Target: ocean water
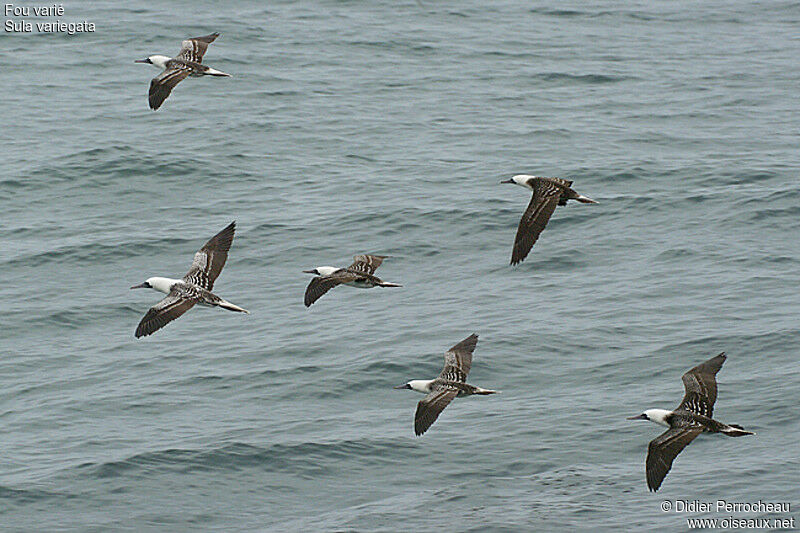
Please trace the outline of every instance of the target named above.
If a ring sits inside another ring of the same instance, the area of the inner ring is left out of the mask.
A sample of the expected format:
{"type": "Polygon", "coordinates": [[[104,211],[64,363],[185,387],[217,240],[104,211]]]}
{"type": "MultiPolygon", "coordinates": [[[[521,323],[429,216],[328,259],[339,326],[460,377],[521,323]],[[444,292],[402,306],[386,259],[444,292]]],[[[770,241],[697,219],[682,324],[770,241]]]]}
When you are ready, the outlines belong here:
{"type": "Polygon", "coordinates": [[[95,33],[0,33],[3,105],[0,120],[0,528],[4,531],[378,531],[687,530],[687,517],[731,517],[725,512],[662,512],[662,501],[789,502],[792,513],[732,514],[740,518],[797,516],[799,485],[800,149],[800,10],[795,2],[589,2],[328,0],[324,1],[234,2],[67,2],[62,20],[94,22],[95,33]],[[661,429],[624,419],[652,407],[673,408],[682,399],[682,372],[723,350],[730,356],[719,377],[716,417],[758,432],[753,438],[700,437],[681,454],[657,495],[648,492],[643,474],[647,444],[661,429]],[[127,289],[152,275],[182,277],[200,245],[234,219],[238,228],[231,254],[214,290],[252,315],[197,308],[149,338],[134,339],[135,326],[159,294],[127,289]],[[442,369],[442,352],[474,331],[480,335],[469,382],[503,393],[453,401],[424,437],[413,436],[413,414],[420,395],[391,388],[412,378],[432,378],[442,369]],[[515,173],[569,177],[577,190],[601,203],[559,207],[525,263],[508,267],[516,225],[530,198],[523,189],[497,183],[515,173]],[[204,61],[234,77],[185,80],[157,112],[149,111],[145,94],[156,69],[132,62],[154,53],[175,54],[182,38],[221,31],[204,61]],[[308,268],[345,264],[361,252],[390,255],[377,273],[403,289],[333,290],[308,310],[302,304],[308,268]]]}

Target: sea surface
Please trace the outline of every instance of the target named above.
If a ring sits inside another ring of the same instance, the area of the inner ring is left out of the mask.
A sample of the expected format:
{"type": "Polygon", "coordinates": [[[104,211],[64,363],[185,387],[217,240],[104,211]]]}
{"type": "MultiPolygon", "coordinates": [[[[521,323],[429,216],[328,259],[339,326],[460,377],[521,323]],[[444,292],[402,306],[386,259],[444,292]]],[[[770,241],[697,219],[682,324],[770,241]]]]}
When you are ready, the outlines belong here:
{"type": "Polygon", "coordinates": [[[94,33],[0,33],[0,529],[5,532],[202,531],[436,531],[687,530],[687,517],[800,518],[800,178],[800,9],[795,1],[546,2],[458,0],[194,1],[65,3],[64,22],[91,21],[94,33]],[[647,445],[664,428],[625,419],[651,407],[674,408],[683,396],[681,374],[723,350],[730,356],[720,374],[716,418],[756,431],[755,437],[701,436],[681,454],[657,495],[648,492],[643,471],[647,445]],[[250,316],[197,307],[149,338],[134,339],[135,326],[160,294],[128,289],[151,276],[181,277],[199,246],[234,219],[237,237],[214,291],[251,311],[250,316]],[[422,438],[413,436],[413,414],[420,395],[392,386],[438,375],[444,351],[473,332],[480,334],[469,382],[503,393],[455,400],[422,438]],[[508,266],[517,223],[531,196],[525,190],[498,182],[518,173],[565,177],[600,204],[560,206],[524,264],[508,266]],[[155,53],[175,55],[183,38],[220,31],[204,61],[234,77],[187,79],[155,113],[147,106],[147,86],[157,70],[133,62],[155,53]],[[389,255],[377,274],[403,289],[334,289],[309,309],[302,305],[308,270],[321,265],[347,266],[356,252],[389,255]],[[662,512],[661,504],[674,501],[790,502],[791,513],[662,512]]]}

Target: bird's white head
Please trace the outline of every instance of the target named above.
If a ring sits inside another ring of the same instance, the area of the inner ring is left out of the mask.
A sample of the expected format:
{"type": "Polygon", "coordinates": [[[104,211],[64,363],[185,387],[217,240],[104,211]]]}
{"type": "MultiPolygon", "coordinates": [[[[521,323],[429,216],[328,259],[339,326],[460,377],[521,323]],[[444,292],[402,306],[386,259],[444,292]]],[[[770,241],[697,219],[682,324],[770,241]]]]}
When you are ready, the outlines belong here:
{"type": "Polygon", "coordinates": [[[501,181],[501,183],[510,183],[519,185],[528,189],[532,189],[532,188],[527,181],[536,176],[521,174],[520,175],[516,175],[507,180],[501,181]]]}
{"type": "Polygon", "coordinates": [[[408,389],[425,394],[428,394],[430,391],[430,385],[435,380],[412,380],[404,384],[393,388],[398,389],[408,389]]]}
{"type": "Polygon", "coordinates": [[[339,269],[335,267],[329,266],[322,266],[316,268],[312,270],[303,271],[303,272],[320,276],[328,276],[339,269]]]}
{"type": "Polygon", "coordinates": [[[151,55],[144,59],[140,60],[135,60],[136,63],[142,63],[151,64],[159,68],[166,69],[166,63],[171,59],[167,56],[159,55],[151,55]]]}
{"type": "Polygon", "coordinates": [[[669,423],[667,421],[667,417],[673,413],[667,410],[661,409],[648,409],[641,414],[637,416],[633,417],[629,417],[630,420],[648,420],[653,422],[659,424],[669,427],[669,423]]]}
{"type": "Polygon", "coordinates": [[[178,280],[160,277],[149,277],[146,281],[139,285],[133,286],[132,285],[131,289],[143,288],[148,288],[156,290],[163,293],[168,294],[171,288],[178,280]]]}

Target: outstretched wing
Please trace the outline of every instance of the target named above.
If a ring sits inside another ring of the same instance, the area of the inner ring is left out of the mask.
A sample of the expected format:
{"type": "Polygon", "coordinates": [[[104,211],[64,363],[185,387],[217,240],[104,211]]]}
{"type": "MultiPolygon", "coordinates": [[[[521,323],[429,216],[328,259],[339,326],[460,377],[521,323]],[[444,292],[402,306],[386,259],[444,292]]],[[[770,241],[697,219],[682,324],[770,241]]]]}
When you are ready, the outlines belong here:
{"type": "Polygon", "coordinates": [[[542,177],[541,180],[553,182],[561,186],[566,189],[570,188],[574,181],[556,177],[542,177]]]}
{"type": "Polygon", "coordinates": [[[329,276],[318,276],[313,278],[307,287],[305,294],[304,303],[306,307],[310,306],[331,289],[340,284],[355,281],[358,277],[357,275],[349,272],[345,269],[340,269],[329,276]]]}
{"type": "Polygon", "coordinates": [[[415,416],[414,429],[417,436],[422,435],[434,422],[443,410],[458,394],[458,390],[444,387],[440,387],[435,389],[422,400],[418,404],[415,416]]]}
{"type": "Polygon", "coordinates": [[[177,65],[169,68],[151,80],[149,91],[149,105],[151,109],[156,110],[161,106],[164,101],[170,94],[173,88],[190,74],[191,69],[188,67],[177,65]]]}
{"type": "Polygon", "coordinates": [[[654,492],[658,490],[671,467],[675,458],[683,449],[703,431],[703,427],[686,426],[671,428],[649,443],[648,454],[646,460],[646,476],[649,490],[654,492]]]}
{"type": "Polygon", "coordinates": [[[455,381],[464,383],[471,368],[472,356],[478,340],[478,334],[472,334],[445,353],[445,365],[439,377],[444,380],[451,381],[455,381]]]}
{"type": "Polygon", "coordinates": [[[149,335],[160,329],[170,322],[176,319],[194,306],[197,301],[196,299],[185,297],[180,291],[172,290],[165,298],[149,309],[138,325],[135,334],[136,338],[149,335]]]}
{"type": "Polygon", "coordinates": [[[711,418],[717,395],[716,376],[727,357],[724,352],[686,372],[682,377],[685,389],[685,395],[677,410],[685,410],[711,418]]]}
{"type": "Polygon", "coordinates": [[[201,63],[208,46],[212,42],[220,35],[218,31],[206,36],[192,38],[182,41],[182,46],[180,51],[176,58],[186,61],[191,61],[197,63],[201,63]]]}
{"type": "Polygon", "coordinates": [[[552,181],[535,178],[532,182],[533,194],[530,202],[519,223],[512,254],[511,265],[516,264],[524,260],[541,233],[546,226],[558,203],[563,190],[561,186],[552,181]]]}
{"type": "Polygon", "coordinates": [[[234,221],[213,237],[195,254],[193,262],[188,272],[182,279],[187,282],[212,291],[214,283],[224,266],[234,237],[235,227],[234,221]]]}
{"type": "Polygon", "coordinates": [[[375,271],[382,263],[382,261],[388,256],[368,255],[358,255],[354,256],[354,263],[347,268],[347,270],[364,273],[369,275],[373,275],[375,271]]]}

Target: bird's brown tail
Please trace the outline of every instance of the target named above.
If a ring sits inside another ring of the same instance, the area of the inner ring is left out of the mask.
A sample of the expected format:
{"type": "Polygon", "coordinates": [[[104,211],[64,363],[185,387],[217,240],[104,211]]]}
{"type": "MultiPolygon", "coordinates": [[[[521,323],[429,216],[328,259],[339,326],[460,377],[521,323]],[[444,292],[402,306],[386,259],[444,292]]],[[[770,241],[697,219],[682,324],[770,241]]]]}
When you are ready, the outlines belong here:
{"type": "Polygon", "coordinates": [[[221,77],[232,77],[230,74],[223,72],[213,68],[208,68],[204,73],[205,75],[209,75],[221,77]]]}
{"type": "Polygon", "coordinates": [[[231,311],[244,313],[249,314],[247,310],[229,302],[222,300],[224,301],[218,302],[218,306],[231,311]]]}
{"type": "Polygon", "coordinates": [[[727,436],[736,437],[749,435],[753,435],[756,433],[749,431],[745,430],[742,426],[735,424],[726,425],[728,426],[720,431],[727,436]]]}

